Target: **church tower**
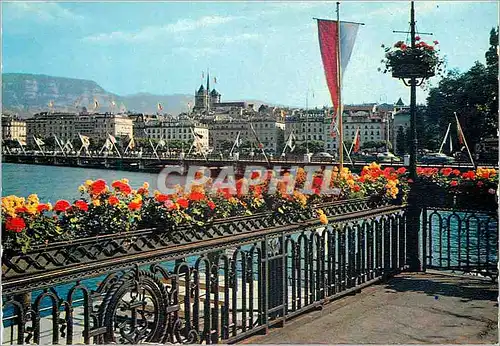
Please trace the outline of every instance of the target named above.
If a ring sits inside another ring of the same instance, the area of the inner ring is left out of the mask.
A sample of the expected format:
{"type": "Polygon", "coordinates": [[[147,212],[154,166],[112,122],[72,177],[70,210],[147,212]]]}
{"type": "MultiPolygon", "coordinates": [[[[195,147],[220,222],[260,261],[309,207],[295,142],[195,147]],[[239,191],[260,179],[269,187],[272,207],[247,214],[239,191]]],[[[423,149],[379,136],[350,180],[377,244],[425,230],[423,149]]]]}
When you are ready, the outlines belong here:
{"type": "Polygon", "coordinates": [[[202,84],[200,87],[196,93],[195,91],[195,104],[193,110],[202,110],[206,108],[207,106],[207,92],[202,84]]]}

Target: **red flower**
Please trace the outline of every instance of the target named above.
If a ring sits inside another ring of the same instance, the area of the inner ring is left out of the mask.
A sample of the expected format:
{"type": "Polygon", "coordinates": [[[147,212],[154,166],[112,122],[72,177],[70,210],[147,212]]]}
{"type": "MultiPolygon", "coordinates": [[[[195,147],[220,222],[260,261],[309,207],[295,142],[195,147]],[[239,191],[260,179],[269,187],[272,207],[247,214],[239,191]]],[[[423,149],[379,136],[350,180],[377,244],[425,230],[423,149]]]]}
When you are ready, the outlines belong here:
{"type": "Polygon", "coordinates": [[[187,208],[189,205],[189,201],[187,199],[183,198],[179,198],[177,201],[178,204],[183,208],[187,208]]]}
{"type": "Polygon", "coordinates": [[[170,196],[169,195],[161,194],[157,194],[159,195],[155,195],[157,196],[155,197],[158,202],[164,202],[170,199],[170,196]]]}
{"type": "Polygon", "coordinates": [[[443,168],[442,170],[441,168],[441,173],[445,176],[449,176],[452,172],[453,171],[452,168],[443,168]]]}
{"type": "Polygon", "coordinates": [[[418,41],[421,39],[420,36],[415,36],[415,40],[418,41]]]}
{"type": "Polygon", "coordinates": [[[90,188],[91,193],[95,195],[99,195],[105,191],[106,187],[106,183],[104,180],[100,179],[92,183],[91,187],[90,188]]]}
{"type": "Polygon", "coordinates": [[[402,44],[400,48],[402,50],[406,50],[407,49],[407,45],[406,44],[402,44]]]}
{"type": "Polygon", "coordinates": [[[253,171],[251,174],[251,179],[257,179],[260,175],[261,174],[257,171],[253,171]]]}
{"type": "Polygon", "coordinates": [[[453,180],[449,183],[451,184],[449,185],[454,187],[458,185],[458,182],[455,180],[453,180]]]}
{"type": "Polygon", "coordinates": [[[119,203],[119,199],[115,196],[110,196],[108,200],[108,203],[113,206],[119,203]]]}
{"type": "Polygon", "coordinates": [[[143,187],[140,187],[137,191],[137,193],[142,195],[146,195],[148,194],[148,190],[143,187]]]}
{"type": "Polygon", "coordinates": [[[462,178],[473,180],[475,177],[475,172],[473,171],[470,171],[466,172],[462,174],[462,178]]]}
{"type": "Polygon", "coordinates": [[[15,209],[15,212],[18,213],[28,212],[28,209],[24,206],[20,207],[19,207],[15,209]]]}
{"type": "Polygon", "coordinates": [[[22,218],[18,217],[8,217],[6,220],[5,228],[9,231],[13,231],[17,233],[21,232],[26,226],[25,222],[22,218]]]}
{"type": "Polygon", "coordinates": [[[435,40],[432,42],[436,45],[440,43],[436,40],[435,40]]]}
{"type": "Polygon", "coordinates": [[[406,168],[404,167],[400,167],[399,169],[398,167],[397,173],[400,174],[405,174],[406,172],[406,168]]]}
{"type": "Polygon", "coordinates": [[[313,178],[313,182],[312,186],[317,188],[321,187],[322,183],[322,177],[320,176],[316,176],[313,178]]]}
{"type": "Polygon", "coordinates": [[[37,211],[41,213],[41,212],[45,211],[49,211],[50,209],[48,205],[46,204],[39,204],[37,207],[37,211]]]}
{"type": "Polygon", "coordinates": [[[355,192],[359,192],[360,190],[360,186],[359,185],[355,185],[354,184],[353,189],[355,192]]]}
{"type": "Polygon", "coordinates": [[[189,196],[189,199],[193,201],[199,201],[204,199],[205,197],[205,195],[203,193],[199,192],[191,192],[189,196]]]}
{"type": "Polygon", "coordinates": [[[229,188],[222,188],[221,190],[220,188],[218,192],[222,194],[225,199],[230,199],[232,196],[231,192],[229,188]]]}
{"type": "Polygon", "coordinates": [[[71,206],[69,202],[65,200],[58,200],[54,206],[53,210],[57,212],[64,212],[70,208],[71,206]]]}
{"type": "Polygon", "coordinates": [[[481,187],[485,184],[481,181],[478,181],[477,184],[478,187],[481,187]]]}
{"type": "Polygon", "coordinates": [[[81,200],[79,200],[74,203],[77,208],[83,211],[88,211],[88,205],[85,201],[81,200]]]}
{"type": "Polygon", "coordinates": [[[411,183],[410,184],[414,182],[413,179],[409,178],[407,181],[409,182],[407,183],[411,183]]]}
{"type": "Polygon", "coordinates": [[[455,168],[452,172],[455,176],[459,176],[461,174],[460,170],[456,169],[455,168]]]}
{"type": "Polygon", "coordinates": [[[140,209],[142,205],[142,201],[138,201],[140,202],[131,202],[128,204],[128,208],[131,210],[138,210],[140,209]]]}
{"type": "Polygon", "coordinates": [[[167,207],[170,211],[171,210],[176,208],[176,204],[169,199],[170,200],[166,200],[164,204],[166,208],[167,207]]]}
{"type": "Polygon", "coordinates": [[[130,186],[127,184],[120,181],[115,181],[114,183],[113,181],[112,187],[123,193],[125,195],[126,195],[130,194],[132,190],[130,186]]]}
{"type": "Polygon", "coordinates": [[[214,202],[212,201],[208,201],[207,206],[208,204],[208,207],[212,210],[214,210],[216,206],[214,202]]]}
{"type": "Polygon", "coordinates": [[[365,180],[364,176],[361,176],[358,180],[359,182],[364,183],[365,181],[365,180]]]}

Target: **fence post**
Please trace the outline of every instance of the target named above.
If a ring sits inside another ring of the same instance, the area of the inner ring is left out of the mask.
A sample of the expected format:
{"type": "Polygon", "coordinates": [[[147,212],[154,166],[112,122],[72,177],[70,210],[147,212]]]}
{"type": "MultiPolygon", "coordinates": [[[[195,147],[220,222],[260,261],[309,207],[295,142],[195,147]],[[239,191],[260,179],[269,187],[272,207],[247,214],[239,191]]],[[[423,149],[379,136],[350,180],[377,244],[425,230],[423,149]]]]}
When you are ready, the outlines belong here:
{"type": "Polygon", "coordinates": [[[418,188],[418,183],[414,183],[410,190],[408,197],[408,205],[406,223],[406,243],[407,263],[410,271],[422,271],[422,266],[419,254],[420,220],[420,212],[421,212],[418,201],[420,193],[426,193],[418,188]]]}

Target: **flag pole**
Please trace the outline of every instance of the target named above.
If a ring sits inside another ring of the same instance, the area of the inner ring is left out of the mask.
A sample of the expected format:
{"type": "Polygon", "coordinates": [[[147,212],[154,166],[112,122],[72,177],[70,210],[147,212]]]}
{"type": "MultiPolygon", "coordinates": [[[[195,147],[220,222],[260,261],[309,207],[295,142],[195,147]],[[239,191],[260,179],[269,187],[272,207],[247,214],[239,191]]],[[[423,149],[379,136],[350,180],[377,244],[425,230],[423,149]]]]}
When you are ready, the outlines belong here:
{"type": "Polygon", "coordinates": [[[230,152],[230,156],[234,155],[233,154],[234,149],[237,145],[239,148],[239,140],[240,132],[242,131],[238,131],[238,133],[236,137],[236,139],[234,143],[230,152]]]}
{"type": "Polygon", "coordinates": [[[350,148],[348,153],[350,154],[352,151],[354,144],[354,143],[357,139],[359,128],[360,127],[358,127],[355,134],[353,141],[351,144],[350,148]]]}
{"type": "Polygon", "coordinates": [[[11,154],[11,152],[9,148],[6,144],[4,140],[2,138],[2,147],[5,147],[7,151],[8,154],[11,154]]]}
{"type": "Polygon", "coordinates": [[[37,139],[34,135],[33,137],[35,140],[35,142],[42,153],[44,157],[45,155],[45,154],[39,143],[39,139],[37,139]]]}
{"type": "Polygon", "coordinates": [[[337,114],[338,122],[339,126],[338,126],[340,145],[339,157],[340,165],[340,171],[343,167],[343,153],[344,145],[343,136],[342,113],[343,113],[342,104],[341,92],[342,86],[341,55],[340,48],[341,50],[340,41],[340,15],[339,10],[340,2],[336,2],[337,24],[337,69],[338,73],[337,74],[338,96],[338,107],[337,114]]]}
{"type": "Polygon", "coordinates": [[[473,165],[473,166],[475,170],[476,166],[473,159],[470,151],[466,140],[462,129],[457,116],[456,112],[454,112],[455,117],[457,122],[458,128],[460,130],[460,134],[458,135],[461,135],[464,141],[465,146],[469,155],[470,160],[473,165]]]}
{"type": "Polygon", "coordinates": [[[16,138],[16,139],[21,147],[22,150],[24,155],[26,155],[25,149],[24,148],[19,138],[16,138]]]}
{"type": "Polygon", "coordinates": [[[440,153],[441,153],[444,145],[448,136],[450,130],[451,124],[450,122],[449,124],[443,140],[440,147],[439,152],[440,153]]]}
{"type": "MultiPolygon", "coordinates": [[[[348,158],[351,164],[352,167],[353,165],[353,163],[349,153],[347,150],[347,149],[344,143],[343,144],[344,148],[347,154],[348,154],[348,158]]],[[[339,135],[340,136],[338,127],[335,127],[335,129],[339,135]]]]}

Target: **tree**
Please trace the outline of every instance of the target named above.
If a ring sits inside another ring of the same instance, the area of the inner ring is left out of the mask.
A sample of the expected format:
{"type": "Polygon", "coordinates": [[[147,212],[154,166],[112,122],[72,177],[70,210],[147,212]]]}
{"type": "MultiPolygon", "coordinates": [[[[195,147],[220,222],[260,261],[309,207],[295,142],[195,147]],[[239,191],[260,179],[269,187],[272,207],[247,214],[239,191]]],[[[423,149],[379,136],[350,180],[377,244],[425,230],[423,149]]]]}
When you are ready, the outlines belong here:
{"type": "Polygon", "coordinates": [[[426,134],[435,141],[441,142],[449,122],[453,124],[451,133],[454,140],[454,146],[458,148],[457,129],[454,113],[456,112],[469,147],[473,151],[482,138],[495,137],[498,125],[498,57],[497,53],[498,39],[498,29],[492,29],[490,33],[490,47],[485,55],[486,66],[477,61],[468,71],[461,73],[456,70],[450,71],[447,76],[440,81],[438,86],[430,90],[427,100],[427,108],[426,112],[428,127],[422,134],[426,134]]]}

